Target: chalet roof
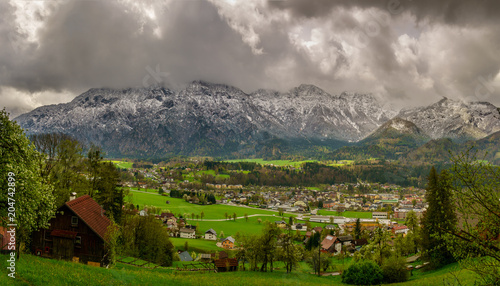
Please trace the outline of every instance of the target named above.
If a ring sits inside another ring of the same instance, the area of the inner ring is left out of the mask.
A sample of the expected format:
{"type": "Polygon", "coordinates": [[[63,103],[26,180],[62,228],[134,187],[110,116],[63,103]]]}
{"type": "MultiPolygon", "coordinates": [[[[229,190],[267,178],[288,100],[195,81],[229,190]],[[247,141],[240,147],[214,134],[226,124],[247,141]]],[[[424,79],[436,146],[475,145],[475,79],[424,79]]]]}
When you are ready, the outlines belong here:
{"type": "Polygon", "coordinates": [[[88,195],[85,195],[70,201],[66,202],[65,205],[69,208],[85,223],[102,239],[106,241],[105,236],[107,229],[111,222],[104,214],[104,211],[99,204],[88,195]]]}
{"type": "Polygon", "coordinates": [[[351,235],[347,235],[345,236],[339,236],[338,239],[342,242],[346,241],[350,241],[354,239],[353,238],[351,235]]]}
{"type": "Polygon", "coordinates": [[[323,241],[321,242],[321,246],[322,248],[327,250],[331,248],[335,243],[337,241],[337,237],[331,235],[327,235],[323,241]]]}
{"type": "Polygon", "coordinates": [[[59,237],[75,239],[76,235],[77,237],[77,232],[65,230],[59,230],[55,229],[57,230],[53,230],[50,235],[52,236],[59,237]]]}
{"type": "Polygon", "coordinates": [[[200,253],[200,257],[203,259],[211,259],[211,254],[207,253],[209,254],[202,253],[201,255],[200,253]]]}
{"type": "Polygon", "coordinates": [[[193,261],[193,259],[188,252],[189,251],[186,251],[179,253],[179,257],[181,261],[193,261]]]}
{"type": "Polygon", "coordinates": [[[223,242],[227,240],[233,243],[235,242],[235,239],[230,236],[221,241],[223,242]]]}
{"type": "Polygon", "coordinates": [[[188,228],[181,228],[179,231],[179,232],[184,233],[195,233],[195,230],[188,228]]]}
{"type": "Polygon", "coordinates": [[[219,254],[219,259],[221,259],[228,258],[228,254],[224,251],[220,251],[219,254]]]}
{"type": "Polygon", "coordinates": [[[212,229],[207,230],[205,233],[205,234],[210,233],[214,235],[216,235],[216,231],[211,228],[212,229]]]}

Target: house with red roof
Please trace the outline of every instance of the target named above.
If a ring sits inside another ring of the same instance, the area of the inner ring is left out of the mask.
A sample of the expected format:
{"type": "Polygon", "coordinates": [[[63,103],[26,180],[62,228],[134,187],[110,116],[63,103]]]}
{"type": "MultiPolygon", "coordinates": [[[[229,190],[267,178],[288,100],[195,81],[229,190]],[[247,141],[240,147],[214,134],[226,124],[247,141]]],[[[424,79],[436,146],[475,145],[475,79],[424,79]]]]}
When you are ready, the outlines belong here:
{"type": "Polygon", "coordinates": [[[33,250],[36,255],[73,261],[96,266],[102,266],[107,264],[107,260],[105,254],[104,244],[107,239],[106,233],[111,221],[106,217],[105,212],[99,204],[88,195],[85,195],[74,199],[67,202],[56,211],[55,217],[50,220],[50,225],[48,229],[41,229],[33,233],[33,250]]]}

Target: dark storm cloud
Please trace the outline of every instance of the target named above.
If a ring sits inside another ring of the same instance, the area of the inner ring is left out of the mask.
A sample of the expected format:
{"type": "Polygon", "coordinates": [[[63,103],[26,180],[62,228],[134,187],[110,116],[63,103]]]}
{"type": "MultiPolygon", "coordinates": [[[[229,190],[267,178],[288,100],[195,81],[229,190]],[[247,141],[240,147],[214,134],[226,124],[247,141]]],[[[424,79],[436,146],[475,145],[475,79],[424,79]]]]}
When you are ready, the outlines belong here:
{"type": "Polygon", "coordinates": [[[426,104],[444,96],[454,98],[472,96],[479,85],[485,95],[479,99],[499,102],[500,86],[490,86],[500,67],[500,30],[497,17],[500,1],[411,1],[401,0],[305,1],[291,0],[283,1],[228,3],[220,1],[189,1],[175,0],[166,5],[161,1],[136,2],[142,4],[146,3],[156,17],[150,19],[140,8],[124,1],[78,1],[46,2],[49,12],[38,12],[34,18],[44,22],[36,33],[36,41],[29,41],[16,20],[16,9],[7,2],[0,1],[0,103],[17,113],[31,109],[38,105],[66,101],[89,88],[98,87],[126,88],[160,83],[176,89],[191,81],[202,80],[233,85],[249,92],[259,88],[286,90],[304,83],[314,84],[333,94],[346,91],[379,93],[391,100],[404,99],[409,104],[426,104]],[[58,101],[57,93],[65,98],[58,101]]]}
{"type": "Polygon", "coordinates": [[[494,0],[442,0],[438,1],[434,0],[341,0],[337,1],[325,0],[306,1],[302,0],[268,0],[268,4],[271,8],[287,10],[299,17],[305,17],[310,18],[327,16],[333,10],[337,8],[358,8],[362,9],[375,8],[386,11],[394,15],[400,14],[403,11],[411,13],[416,16],[418,20],[422,20],[426,19],[432,21],[442,22],[450,24],[464,25],[474,23],[483,23],[488,20],[495,21],[499,21],[498,12],[500,9],[500,1],[494,0]]]}
{"type": "MultiPolygon", "coordinates": [[[[241,41],[241,36],[229,27],[219,15],[213,5],[204,1],[174,1],[168,8],[156,6],[157,22],[161,37],[155,35],[156,24],[146,21],[116,1],[68,1],[58,8],[57,13],[47,20],[43,28],[39,33],[39,47],[34,47],[20,51],[13,62],[10,55],[2,52],[0,61],[5,68],[2,72],[1,84],[30,92],[48,90],[79,90],[92,87],[110,87],[119,88],[143,85],[144,77],[149,76],[148,84],[157,84],[149,73],[158,66],[162,76],[164,81],[180,84],[195,80],[205,80],[233,84],[242,88],[252,88],[266,79],[262,73],[263,65],[268,65],[284,56],[265,55],[261,57],[254,57],[250,47],[241,41]]],[[[277,44],[271,40],[265,44],[271,52],[278,49],[277,44]]]]}

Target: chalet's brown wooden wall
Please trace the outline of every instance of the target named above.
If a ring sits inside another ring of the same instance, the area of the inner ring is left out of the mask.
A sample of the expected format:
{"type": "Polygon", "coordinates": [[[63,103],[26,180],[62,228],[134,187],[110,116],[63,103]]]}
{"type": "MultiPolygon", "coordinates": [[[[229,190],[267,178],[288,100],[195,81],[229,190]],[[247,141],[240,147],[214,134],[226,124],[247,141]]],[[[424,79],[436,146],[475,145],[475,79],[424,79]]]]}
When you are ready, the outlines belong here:
{"type": "MultiPolygon", "coordinates": [[[[71,222],[71,218],[76,215],[67,206],[63,206],[56,212],[56,218],[50,219],[50,225],[48,229],[35,232],[33,236],[33,243],[32,247],[34,252],[39,248],[46,256],[45,247],[49,247],[51,250],[48,256],[52,256],[58,258],[59,254],[65,251],[57,249],[57,256],[56,255],[55,250],[62,241],[50,236],[50,234],[54,229],[73,231],[79,233],[76,235],[81,237],[81,246],[74,244],[73,249],[73,256],[79,257],[80,263],[87,263],[88,261],[101,262],[104,254],[104,242],[98,235],[79,218],[77,227],[72,226],[71,222]]],[[[63,243],[66,248],[71,246],[69,244],[65,244],[63,243]]],[[[72,259],[72,257],[64,258],[65,259],[72,259]]]]}

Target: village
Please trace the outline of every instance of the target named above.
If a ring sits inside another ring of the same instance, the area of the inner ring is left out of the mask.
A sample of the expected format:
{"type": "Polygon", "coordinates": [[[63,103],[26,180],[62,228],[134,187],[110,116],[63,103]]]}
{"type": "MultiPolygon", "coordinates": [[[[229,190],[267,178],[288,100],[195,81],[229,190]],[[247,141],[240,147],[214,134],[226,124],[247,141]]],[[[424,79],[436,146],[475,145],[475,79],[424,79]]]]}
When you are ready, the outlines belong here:
{"type": "MultiPolygon", "coordinates": [[[[381,227],[394,237],[400,234],[405,236],[410,229],[404,224],[408,214],[413,213],[419,220],[427,206],[424,200],[425,190],[412,187],[404,188],[397,185],[359,182],[355,184],[336,184],[315,188],[307,187],[249,186],[209,183],[203,184],[185,178],[193,169],[186,168],[174,175],[177,171],[164,172],[160,169],[150,168],[133,168],[126,171],[133,180],[123,182],[124,186],[128,187],[132,193],[144,192],[161,194],[163,198],[168,197],[175,197],[194,205],[212,205],[205,197],[212,195],[216,198],[213,204],[218,205],[264,210],[274,212],[272,221],[278,228],[295,233],[296,240],[305,244],[317,233],[321,234],[321,252],[338,255],[344,252],[352,253],[361,249],[375,229],[381,227]],[[354,237],[356,223],[362,229],[363,237],[354,237]]],[[[187,213],[164,212],[169,208],[168,201],[164,208],[137,205],[136,213],[141,216],[154,215],[169,231],[171,237],[185,240],[186,245],[192,240],[212,241],[222,251],[236,250],[239,244],[233,236],[224,236],[224,232],[209,224],[211,219],[204,219],[198,215],[187,213]],[[199,225],[201,219],[205,228],[201,229],[199,225]]],[[[180,261],[205,261],[209,254],[213,257],[219,253],[212,248],[206,253],[195,253],[179,247],[178,252],[180,261]]],[[[239,219],[248,219],[247,215],[239,217],[226,213],[225,219],[212,219],[214,221],[229,221],[239,219]]]]}

